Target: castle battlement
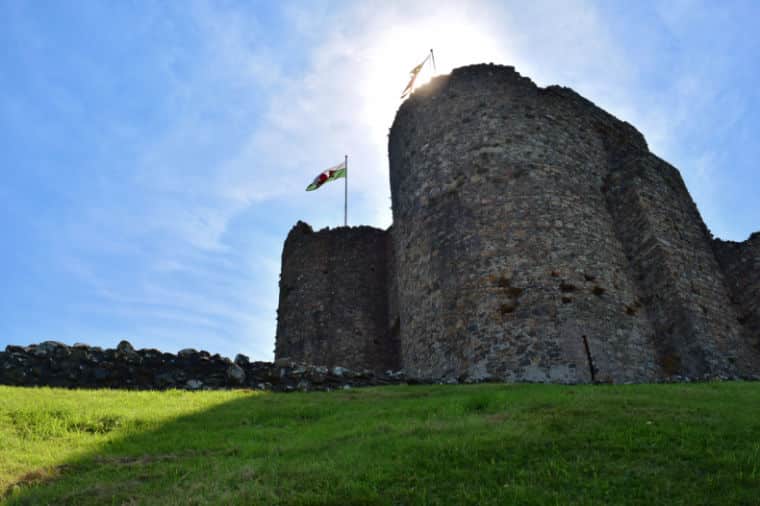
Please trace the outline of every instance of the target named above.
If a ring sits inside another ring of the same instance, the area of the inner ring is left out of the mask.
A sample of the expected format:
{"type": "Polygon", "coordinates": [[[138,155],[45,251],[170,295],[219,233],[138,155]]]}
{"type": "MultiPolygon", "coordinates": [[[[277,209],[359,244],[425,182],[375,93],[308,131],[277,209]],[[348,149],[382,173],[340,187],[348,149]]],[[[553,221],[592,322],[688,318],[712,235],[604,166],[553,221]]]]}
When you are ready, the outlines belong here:
{"type": "Polygon", "coordinates": [[[637,382],[673,377],[760,376],[760,235],[741,244],[713,240],[676,169],[649,152],[645,139],[633,126],[610,115],[570,89],[554,86],[541,88],[509,66],[473,65],[433,79],[400,106],[389,137],[390,177],[394,224],[388,232],[363,226],[315,232],[300,221],[288,235],[283,254],[276,356],[320,364],[377,369],[403,369],[409,376],[430,379],[533,381],[571,383],[592,381],[637,382]]]}

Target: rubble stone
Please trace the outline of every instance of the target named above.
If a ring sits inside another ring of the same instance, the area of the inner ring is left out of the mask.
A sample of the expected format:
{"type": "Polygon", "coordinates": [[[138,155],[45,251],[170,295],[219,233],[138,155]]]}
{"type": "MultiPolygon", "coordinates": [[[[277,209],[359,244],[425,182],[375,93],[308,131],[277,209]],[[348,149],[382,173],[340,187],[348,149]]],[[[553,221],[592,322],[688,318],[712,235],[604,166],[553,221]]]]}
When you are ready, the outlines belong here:
{"type": "Polygon", "coordinates": [[[437,77],[414,92],[399,108],[388,138],[393,224],[387,231],[366,227],[342,227],[317,231],[301,221],[289,232],[283,248],[275,357],[361,370],[403,370],[408,378],[439,382],[510,381],[566,383],[603,382],[624,383],[682,379],[752,377],[760,372],[760,233],[741,243],[713,240],[677,169],[650,152],[643,136],[631,125],[612,116],[567,87],[539,87],[509,66],[471,65],[437,77]]]}
{"type": "Polygon", "coordinates": [[[364,371],[354,372],[342,367],[329,368],[325,366],[298,363],[288,360],[277,365],[269,362],[254,362],[239,360],[235,363],[225,357],[192,350],[179,356],[153,349],[135,349],[122,343],[115,349],[103,349],[79,344],[71,347],[61,343],[46,342],[25,347],[8,345],[0,354],[0,384],[16,386],[53,386],[71,388],[100,388],[150,390],[181,389],[193,390],[241,388],[260,389],[284,392],[339,389],[346,385],[358,387],[404,383],[404,376],[398,371],[379,373],[364,371]]]}

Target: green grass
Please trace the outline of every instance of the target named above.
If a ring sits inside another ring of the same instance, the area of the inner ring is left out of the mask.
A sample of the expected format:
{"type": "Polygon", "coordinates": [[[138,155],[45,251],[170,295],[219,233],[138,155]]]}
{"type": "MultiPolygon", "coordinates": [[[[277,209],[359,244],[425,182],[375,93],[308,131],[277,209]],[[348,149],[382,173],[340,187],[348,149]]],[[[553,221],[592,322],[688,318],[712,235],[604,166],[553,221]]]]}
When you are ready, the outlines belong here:
{"type": "Polygon", "coordinates": [[[669,505],[732,504],[760,505],[760,383],[712,383],[708,384],[613,386],[483,385],[463,386],[404,386],[305,394],[268,394],[248,392],[175,392],[77,391],[0,387],[0,496],[6,504],[116,504],[181,505],[195,504],[342,505],[665,504],[669,505]]]}

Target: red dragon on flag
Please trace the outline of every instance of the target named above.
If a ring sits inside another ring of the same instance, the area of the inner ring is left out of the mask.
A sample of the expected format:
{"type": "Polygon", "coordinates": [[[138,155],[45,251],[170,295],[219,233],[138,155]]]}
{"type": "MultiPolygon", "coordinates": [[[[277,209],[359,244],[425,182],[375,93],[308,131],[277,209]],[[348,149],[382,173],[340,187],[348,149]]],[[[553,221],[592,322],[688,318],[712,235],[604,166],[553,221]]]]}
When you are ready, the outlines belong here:
{"type": "Polygon", "coordinates": [[[345,161],[320,173],[306,189],[306,191],[312,191],[317,189],[327,182],[346,177],[346,163],[345,161]]]}

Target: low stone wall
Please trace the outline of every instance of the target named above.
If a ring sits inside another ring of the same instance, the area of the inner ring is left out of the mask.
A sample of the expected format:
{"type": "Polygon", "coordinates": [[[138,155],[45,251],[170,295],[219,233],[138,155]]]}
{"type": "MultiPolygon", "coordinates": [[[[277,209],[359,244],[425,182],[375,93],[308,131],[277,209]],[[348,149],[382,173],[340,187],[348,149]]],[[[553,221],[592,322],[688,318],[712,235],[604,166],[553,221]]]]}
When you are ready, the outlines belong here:
{"type": "Polygon", "coordinates": [[[245,355],[237,355],[234,361],[222,356],[192,349],[181,350],[176,355],[153,349],[135,350],[129,342],[122,340],[115,349],[104,349],[81,344],[70,346],[57,342],[48,341],[28,346],[7,346],[4,352],[0,352],[0,384],[15,386],[45,386],[71,388],[100,388],[150,390],[176,389],[197,390],[244,388],[278,391],[298,391],[329,390],[364,386],[398,384],[407,381],[401,373],[350,370],[340,367],[329,367],[299,364],[284,358],[273,362],[251,362],[245,355]]]}

